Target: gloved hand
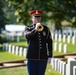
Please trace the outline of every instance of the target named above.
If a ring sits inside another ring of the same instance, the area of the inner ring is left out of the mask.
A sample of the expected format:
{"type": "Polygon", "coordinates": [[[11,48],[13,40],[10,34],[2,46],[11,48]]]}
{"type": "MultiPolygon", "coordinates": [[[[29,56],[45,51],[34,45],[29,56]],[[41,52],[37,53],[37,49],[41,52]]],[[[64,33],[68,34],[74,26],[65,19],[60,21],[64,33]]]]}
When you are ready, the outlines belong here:
{"type": "Polygon", "coordinates": [[[51,58],[48,58],[48,61],[46,62],[51,63],[51,58]]]}

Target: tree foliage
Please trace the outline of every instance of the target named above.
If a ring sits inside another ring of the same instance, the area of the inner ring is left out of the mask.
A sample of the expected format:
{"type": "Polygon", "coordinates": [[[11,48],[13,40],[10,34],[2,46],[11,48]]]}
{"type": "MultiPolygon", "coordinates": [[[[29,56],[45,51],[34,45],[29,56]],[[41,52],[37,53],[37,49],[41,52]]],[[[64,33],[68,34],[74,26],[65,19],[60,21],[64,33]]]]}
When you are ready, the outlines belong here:
{"type": "Polygon", "coordinates": [[[42,20],[46,22],[47,21],[52,20],[60,29],[61,27],[61,22],[65,20],[69,22],[71,26],[76,27],[76,0],[9,0],[9,5],[15,9],[15,15],[19,16],[18,17],[17,20],[19,22],[25,23],[23,24],[28,25],[30,20],[31,23],[29,12],[34,9],[38,9],[42,10],[44,15],[43,14],[43,19],[42,20]]]}
{"type": "Polygon", "coordinates": [[[51,13],[53,13],[51,17],[56,23],[58,22],[62,23],[61,22],[65,20],[69,22],[71,26],[72,25],[74,27],[76,27],[76,0],[53,0],[52,7],[53,9],[50,10],[49,8],[49,10],[53,12],[51,13]]]}
{"type": "Polygon", "coordinates": [[[5,0],[0,0],[0,31],[1,33],[1,29],[5,28],[5,24],[6,24],[8,20],[7,21],[6,15],[4,9],[4,8],[6,4],[5,5],[5,0]]]}

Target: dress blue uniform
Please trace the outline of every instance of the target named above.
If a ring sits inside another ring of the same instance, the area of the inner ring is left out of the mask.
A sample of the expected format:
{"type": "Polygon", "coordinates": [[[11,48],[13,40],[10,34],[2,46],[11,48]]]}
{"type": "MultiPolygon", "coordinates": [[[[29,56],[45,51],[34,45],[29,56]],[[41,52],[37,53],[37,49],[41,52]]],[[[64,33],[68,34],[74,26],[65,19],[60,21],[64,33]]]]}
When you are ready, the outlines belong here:
{"type": "Polygon", "coordinates": [[[29,75],[44,75],[47,63],[47,59],[50,57],[52,57],[52,40],[50,31],[48,27],[44,25],[42,25],[44,29],[41,31],[36,31],[35,29],[36,25],[34,23],[33,25],[27,26],[25,29],[25,36],[27,40],[28,44],[27,56],[26,57],[28,60],[27,67],[28,65],[28,71],[29,75]]]}

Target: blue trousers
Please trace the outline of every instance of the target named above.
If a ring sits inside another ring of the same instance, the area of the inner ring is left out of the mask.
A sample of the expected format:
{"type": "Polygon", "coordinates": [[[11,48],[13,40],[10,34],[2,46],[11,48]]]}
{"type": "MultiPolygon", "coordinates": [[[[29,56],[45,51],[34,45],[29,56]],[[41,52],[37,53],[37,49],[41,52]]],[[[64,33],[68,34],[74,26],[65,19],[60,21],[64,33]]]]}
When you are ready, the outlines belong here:
{"type": "Polygon", "coordinates": [[[47,60],[28,60],[27,65],[28,71],[28,75],[45,75],[45,73],[47,65],[47,60]]]}

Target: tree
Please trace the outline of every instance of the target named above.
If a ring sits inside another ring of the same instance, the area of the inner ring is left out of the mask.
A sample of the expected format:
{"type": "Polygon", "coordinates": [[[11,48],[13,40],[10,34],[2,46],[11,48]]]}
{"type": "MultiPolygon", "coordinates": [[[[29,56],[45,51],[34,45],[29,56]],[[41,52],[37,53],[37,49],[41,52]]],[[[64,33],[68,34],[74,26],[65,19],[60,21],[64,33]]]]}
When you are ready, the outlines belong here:
{"type": "Polygon", "coordinates": [[[72,27],[76,27],[76,0],[52,0],[51,2],[50,0],[50,5],[46,8],[50,11],[52,11],[51,19],[54,20],[55,23],[64,21],[65,20],[69,22],[72,27]],[[48,7],[51,5],[51,8],[48,7]]]}
{"type": "Polygon", "coordinates": [[[17,17],[18,15],[18,20],[17,18],[18,22],[21,22],[25,24],[26,25],[28,25],[28,20],[30,20],[30,18],[29,14],[28,14],[30,10],[37,9],[42,9],[40,10],[44,11],[43,21],[45,18],[45,22],[49,20],[51,20],[58,26],[57,29],[58,27],[61,28],[62,24],[61,26],[61,22],[65,20],[69,22],[72,27],[76,27],[76,0],[28,0],[30,1],[26,0],[9,0],[10,7],[11,6],[13,6],[16,12],[17,17]]]}
{"type": "Polygon", "coordinates": [[[0,32],[1,34],[1,29],[4,29],[5,27],[6,22],[7,24],[8,19],[6,18],[4,10],[5,0],[0,0],[0,32]]]}
{"type": "MultiPolygon", "coordinates": [[[[29,25],[28,21],[29,22],[31,23],[29,12],[34,9],[38,9],[45,10],[45,5],[46,7],[45,3],[46,5],[46,1],[43,2],[43,0],[39,1],[41,0],[28,0],[30,1],[26,0],[9,0],[9,4],[11,8],[12,5],[15,10],[15,15],[17,15],[17,21],[22,23],[26,25],[29,25]]],[[[47,18],[47,14],[45,13],[44,12],[45,16],[44,15],[42,20],[44,21],[44,19],[47,20],[46,16],[47,18]]],[[[48,0],[48,1],[49,1],[50,0],[48,0]]]]}

